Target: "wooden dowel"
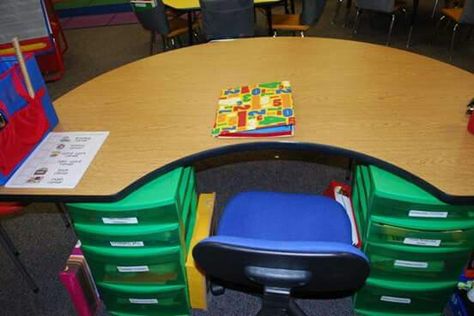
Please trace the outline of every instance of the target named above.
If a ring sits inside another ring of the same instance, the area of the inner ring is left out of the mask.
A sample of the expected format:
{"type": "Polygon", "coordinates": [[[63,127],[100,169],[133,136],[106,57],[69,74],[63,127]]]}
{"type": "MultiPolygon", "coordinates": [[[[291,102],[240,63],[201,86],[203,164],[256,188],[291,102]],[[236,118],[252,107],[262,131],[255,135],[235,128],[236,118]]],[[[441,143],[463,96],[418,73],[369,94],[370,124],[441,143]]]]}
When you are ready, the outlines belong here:
{"type": "Polygon", "coordinates": [[[32,99],[35,95],[34,91],[29,74],[27,70],[26,66],[17,36],[12,39],[12,42],[20,67],[22,73],[24,78],[26,87],[29,95],[32,99]]]}

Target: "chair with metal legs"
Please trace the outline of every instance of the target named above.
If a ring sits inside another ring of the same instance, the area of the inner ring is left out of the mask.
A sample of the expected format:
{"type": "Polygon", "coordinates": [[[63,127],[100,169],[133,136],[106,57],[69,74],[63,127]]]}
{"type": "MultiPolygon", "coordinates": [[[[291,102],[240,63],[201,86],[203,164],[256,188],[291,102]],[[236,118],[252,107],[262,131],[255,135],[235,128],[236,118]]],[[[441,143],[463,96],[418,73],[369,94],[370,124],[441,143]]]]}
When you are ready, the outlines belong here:
{"type": "Polygon", "coordinates": [[[317,23],[324,10],[326,4],[326,0],[302,0],[302,9],[301,14],[272,14],[272,24],[273,36],[276,37],[278,31],[286,31],[299,32],[302,38],[304,36],[304,32],[308,30],[310,26],[317,23]]]}
{"type": "Polygon", "coordinates": [[[392,0],[356,0],[356,7],[357,11],[353,30],[353,35],[357,34],[360,20],[360,16],[364,10],[379,12],[391,15],[390,25],[387,37],[386,44],[388,46],[390,45],[391,37],[396,18],[396,13],[400,11],[406,12],[406,5],[404,1],[392,0]]]}
{"type": "MultiPolygon", "coordinates": [[[[7,254],[15,265],[33,292],[38,293],[39,289],[35,282],[19,259],[19,253],[6,231],[0,223],[0,242],[6,250],[7,254]]],[[[0,205],[0,217],[12,216],[17,214],[23,211],[24,205],[19,203],[9,202],[2,202],[0,205]]]]}
{"type": "Polygon", "coordinates": [[[449,56],[450,61],[452,61],[452,54],[455,42],[455,38],[458,30],[461,25],[471,25],[471,31],[474,26],[474,0],[465,0],[464,7],[460,7],[444,8],[441,11],[442,15],[438,22],[436,26],[435,33],[435,37],[441,23],[443,21],[447,18],[451,20],[455,23],[453,27],[451,39],[450,43],[449,56]]]}

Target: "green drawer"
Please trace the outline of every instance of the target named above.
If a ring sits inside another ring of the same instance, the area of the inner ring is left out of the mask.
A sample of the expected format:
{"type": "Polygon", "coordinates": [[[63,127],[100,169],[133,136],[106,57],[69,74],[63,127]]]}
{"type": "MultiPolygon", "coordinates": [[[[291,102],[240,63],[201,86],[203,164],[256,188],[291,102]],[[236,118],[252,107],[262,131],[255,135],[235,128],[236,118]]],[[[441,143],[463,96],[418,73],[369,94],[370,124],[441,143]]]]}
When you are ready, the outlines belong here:
{"type": "Polygon", "coordinates": [[[362,311],[371,312],[371,315],[391,315],[386,313],[392,313],[406,315],[417,315],[434,314],[441,315],[444,308],[456,286],[456,281],[452,282],[418,282],[396,281],[385,281],[380,279],[370,278],[366,280],[366,285],[355,295],[354,300],[356,311],[362,311]]]}
{"type": "Polygon", "coordinates": [[[442,312],[429,312],[425,313],[419,312],[406,312],[408,311],[398,313],[396,312],[385,312],[375,311],[360,309],[355,309],[355,315],[360,316],[407,316],[405,315],[414,316],[442,316],[442,312]]]}
{"type": "Polygon", "coordinates": [[[460,250],[456,248],[440,248],[397,245],[392,245],[380,243],[367,242],[365,245],[365,252],[369,258],[371,270],[370,275],[372,277],[390,280],[398,280],[417,281],[430,280],[445,281],[456,280],[462,271],[469,257],[470,249],[460,250]]]}
{"type": "Polygon", "coordinates": [[[169,224],[147,225],[130,225],[125,227],[112,225],[106,226],[102,225],[76,224],[74,226],[76,232],[83,245],[88,246],[127,248],[154,247],[164,247],[169,246],[184,245],[183,235],[181,231],[181,225],[178,223],[167,223],[169,224]]]}
{"type": "Polygon", "coordinates": [[[367,240],[371,242],[401,245],[407,245],[423,247],[443,248],[446,247],[463,249],[464,248],[471,248],[474,244],[474,229],[460,230],[462,229],[452,230],[443,230],[439,231],[435,230],[421,230],[414,228],[403,228],[389,225],[394,222],[386,218],[373,216],[371,219],[368,231],[367,240]]]}
{"type": "MultiPolygon", "coordinates": [[[[144,185],[121,200],[116,202],[106,203],[76,203],[68,204],[68,211],[75,223],[125,226],[143,224],[174,223],[179,222],[184,205],[186,193],[189,187],[189,182],[193,175],[193,168],[178,168],[144,185]]],[[[194,182],[192,185],[194,189],[194,182]]]]}
{"type": "Polygon", "coordinates": [[[361,185],[359,181],[357,181],[358,176],[358,172],[356,170],[356,181],[352,191],[352,202],[356,223],[359,230],[360,236],[362,240],[362,243],[364,243],[366,239],[367,230],[368,216],[368,212],[365,199],[361,192],[361,185]]]}
{"type": "Polygon", "coordinates": [[[414,220],[429,220],[434,223],[438,223],[442,225],[443,223],[450,224],[450,221],[457,221],[457,228],[465,229],[474,228],[474,206],[458,205],[453,205],[447,204],[412,183],[397,176],[374,166],[365,167],[359,166],[364,183],[367,188],[368,200],[368,207],[371,212],[371,215],[375,215],[414,220]]]}
{"type": "Polygon", "coordinates": [[[184,255],[180,246],[153,248],[125,248],[95,247],[83,245],[82,249],[90,268],[96,282],[101,282],[131,284],[179,285],[185,284],[184,265],[184,255]]]}
{"type": "Polygon", "coordinates": [[[104,302],[109,313],[113,315],[174,315],[189,315],[190,309],[188,301],[187,290],[184,285],[166,286],[157,286],[153,285],[143,286],[135,286],[119,284],[97,283],[101,298],[104,302]]]}

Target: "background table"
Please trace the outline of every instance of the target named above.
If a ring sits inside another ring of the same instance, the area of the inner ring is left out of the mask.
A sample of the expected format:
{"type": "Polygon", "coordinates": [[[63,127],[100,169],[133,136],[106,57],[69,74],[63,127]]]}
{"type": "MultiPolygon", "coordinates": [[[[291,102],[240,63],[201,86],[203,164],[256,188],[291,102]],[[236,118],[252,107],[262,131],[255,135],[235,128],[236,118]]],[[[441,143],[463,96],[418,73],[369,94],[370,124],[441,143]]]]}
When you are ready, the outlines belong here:
{"type": "Polygon", "coordinates": [[[440,62],[400,50],[356,42],[330,39],[306,38],[258,38],[205,44],[161,54],[126,65],[96,78],[73,90],[56,101],[55,106],[61,122],[57,130],[74,131],[111,131],[108,138],[77,187],[65,190],[27,190],[0,188],[0,200],[24,199],[53,201],[114,200],[150,177],[169,170],[177,166],[222,153],[260,148],[281,148],[338,153],[376,164],[409,178],[448,202],[472,203],[474,199],[474,144],[474,136],[466,131],[465,106],[473,96],[474,78],[470,73],[440,62]],[[293,85],[297,123],[295,137],[274,139],[215,139],[210,135],[220,90],[225,87],[288,79],[293,85]]]}

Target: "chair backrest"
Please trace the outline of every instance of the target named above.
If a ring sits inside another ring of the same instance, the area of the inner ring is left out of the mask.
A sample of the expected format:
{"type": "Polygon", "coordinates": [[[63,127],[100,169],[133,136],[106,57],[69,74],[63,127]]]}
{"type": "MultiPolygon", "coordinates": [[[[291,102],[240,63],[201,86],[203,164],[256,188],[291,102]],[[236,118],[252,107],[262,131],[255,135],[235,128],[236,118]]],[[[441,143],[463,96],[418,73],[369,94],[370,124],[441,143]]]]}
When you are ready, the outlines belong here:
{"type": "Polygon", "coordinates": [[[460,23],[469,24],[474,24],[474,0],[465,0],[464,3],[463,11],[462,15],[460,19],[460,23]]]}
{"type": "Polygon", "coordinates": [[[303,0],[302,3],[302,11],[300,16],[300,20],[301,24],[308,25],[312,25],[318,22],[318,21],[324,10],[326,4],[326,0],[303,0]]]}
{"type": "Polygon", "coordinates": [[[247,241],[240,238],[225,236],[214,236],[201,241],[193,250],[193,256],[207,275],[226,284],[258,290],[268,285],[292,289],[291,293],[321,294],[339,297],[350,295],[363,285],[369,273],[369,265],[366,256],[358,249],[348,244],[333,242],[301,242],[263,241],[253,240],[249,246],[247,241]],[[285,277],[281,277],[283,273],[285,277]]]}
{"type": "Polygon", "coordinates": [[[255,34],[254,25],[254,7],[253,0],[200,0],[200,4],[202,15],[202,22],[203,30],[208,40],[244,37],[250,37],[255,34]]]}
{"type": "Polygon", "coordinates": [[[156,32],[160,34],[165,35],[170,32],[167,15],[166,14],[166,8],[161,0],[156,0],[157,6],[153,8],[149,9],[139,10],[135,10],[135,14],[141,25],[147,30],[156,32]]]}
{"type": "Polygon", "coordinates": [[[356,0],[356,6],[361,9],[371,10],[374,11],[385,12],[389,13],[394,11],[395,5],[395,0],[356,0]]]}

